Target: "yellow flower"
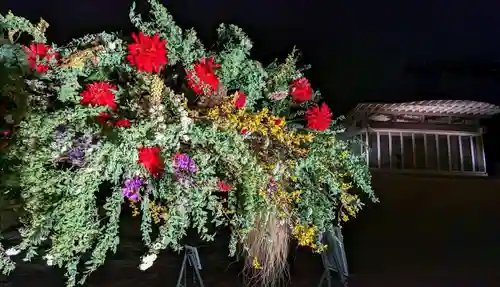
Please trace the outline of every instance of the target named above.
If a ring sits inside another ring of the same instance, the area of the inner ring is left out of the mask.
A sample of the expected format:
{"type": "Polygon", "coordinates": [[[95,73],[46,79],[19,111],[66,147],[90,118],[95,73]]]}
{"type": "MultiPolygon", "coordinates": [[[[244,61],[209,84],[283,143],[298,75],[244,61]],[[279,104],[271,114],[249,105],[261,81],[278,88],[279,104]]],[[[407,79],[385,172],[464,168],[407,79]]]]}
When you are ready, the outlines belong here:
{"type": "Polygon", "coordinates": [[[352,183],[348,183],[342,182],[340,188],[343,190],[348,190],[352,188],[352,183]]]}
{"type": "Polygon", "coordinates": [[[165,86],[162,78],[155,74],[152,77],[150,88],[150,91],[151,97],[156,104],[160,104],[161,103],[163,91],[165,86]]]}
{"type": "Polygon", "coordinates": [[[166,207],[164,207],[158,204],[158,206],[154,201],[150,201],[149,204],[149,209],[152,217],[155,224],[159,224],[162,218],[164,218],[164,214],[167,214],[167,210],[166,207]]]}
{"type": "Polygon", "coordinates": [[[260,269],[262,268],[257,258],[257,257],[254,256],[252,262],[253,267],[256,269],[260,269]]]}
{"type": "Polygon", "coordinates": [[[316,243],[317,237],[317,230],[315,226],[314,225],[312,226],[296,225],[293,230],[292,233],[297,240],[299,245],[302,246],[308,246],[314,249],[318,248],[317,247],[316,243]]]}
{"type": "Polygon", "coordinates": [[[327,250],[328,246],[329,245],[322,244],[320,245],[316,248],[316,251],[320,253],[321,253],[327,250]]]}
{"type": "Polygon", "coordinates": [[[137,207],[133,201],[131,201],[130,200],[129,205],[132,209],[132,216],[135,217],[139,215],[140,213],[137,207]]]}
{"type": "Polygon", "coordinates": [[[315,136],[311,133],[297,133],[293,131],[287,131],[284,129],[286,122],[284,118],[278,117],[271,114],[269,110],[265,108],[256,113],[250,113],[243,110],[234,110],[233,100],[231,100],[209,110],[207,117],[214,122],[215,125],[223,129],[236,129],[239,131],[245,129],[252,133],[272,140],[280,143],[288,148],[293,152],[300,155],[307,153],[307,148],[303,147],[304,144],[312,141],[315,136]]]}

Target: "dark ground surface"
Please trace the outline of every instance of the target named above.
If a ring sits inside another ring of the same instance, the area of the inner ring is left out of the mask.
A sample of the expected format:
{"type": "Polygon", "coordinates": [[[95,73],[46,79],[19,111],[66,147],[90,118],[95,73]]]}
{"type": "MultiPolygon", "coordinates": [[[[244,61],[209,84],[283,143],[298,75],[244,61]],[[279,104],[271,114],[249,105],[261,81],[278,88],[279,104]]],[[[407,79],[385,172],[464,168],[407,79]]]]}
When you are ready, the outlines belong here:
{"type": "MultiPolygon", "coordinates": [[[[433,238],[417,238],[412,242],[396,242],[390,239],[382,241],[365,237],[352,238],[357,232],[347,229],[346,235],[348,258],[352,275],[348,285],[355,287],[387,286],[402,287],[424,286],[429,287],[439,286],[466,287],[493,287],[500,286],[500,246],[490,242],[472,242],[462,241],[446,244],[434,241],[433,238]]],[[[124,242],[119,253],[113,256],[106,265],[94,274],[85,286],[98,287],[130,286],[139,287],[170,286],[174,287],[180,267],[182,256],[167,252],[162,253],[154,266],[145,272],[138,271],[138,259],[141,254],[140,246],[124,242]]],[[[238,264],[232,264],[226,256],[226,241],[222,237],[219,242],[199,249],[203,267],[202,275],[206,287],[234,287],[243,286],[238,275],[240,269],[238,264]]],[[[9,279],[5,287],[63,287],[63,275],[56,270],[38,265],[21,265],[9,279]]],[[[311,254],[308,250],[299,250],[296,255],[296,261],[290,282],[293,287],[317,287],[323,269],[319,256],[311,254]]]]}
{"type": "MultiPolygon", "coordinates": [[[[348,261],[352,276],[348,287],[500,287],[500,181],[465,180],[461,181],[415,181],[408,184],[407,179],[398,180],[391,176],[392,191],[387,188],[383,191],[381,186],[388,186],[388,179],[384,178],[374,181],[382,203],[368,207],[359,218],[347,224],[344,230],[348,261]]],[[[175,287],[182,257],[174,253],[163,252],[153,267],[145,272],[138,271],[139,258],[142,254],[141,245],[132,242],[140,242],[140,237],[132,231],[140,227],[128,224],[118,254],[111,256],[106,265],[92,275],[86,286],[95,287],[131,286],[136,287],[175,287]]],[[[222,234],[216,242],[199,249],[203,268],[202,274],[206,287],[242,287],[238,275],[241,267],[227,259],[227,236],[222,234]]],[[[9,279],[9,283],[2,287],[63,287],[63,275],[56,270],[38,265],[21,265],[9,279]]],[[[311,254],[308,250],[298,250],[290,282],[292,287],[316,287],[323,271],[320,256],[311,254]]]]}

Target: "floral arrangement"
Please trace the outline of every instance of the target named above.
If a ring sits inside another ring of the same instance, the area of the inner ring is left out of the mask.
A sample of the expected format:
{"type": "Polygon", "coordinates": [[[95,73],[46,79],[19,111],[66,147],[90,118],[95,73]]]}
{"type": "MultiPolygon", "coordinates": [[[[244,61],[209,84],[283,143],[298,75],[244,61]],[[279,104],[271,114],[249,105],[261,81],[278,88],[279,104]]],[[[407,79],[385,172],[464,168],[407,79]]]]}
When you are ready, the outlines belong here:
{"type": "Polygon", "coordinates": [[[266,67],[249,58],[252,43],[239,27],[222,24],[218,29],[218,49],[206,51],[193,30],[179,29],[166,9],[155,0],[149,0],[151,20],[145,22],[132,5],[129,17],[138,30],[129,38],[120,38],[118,34],[105,32],[76,39],[63,46],[49,45],[43,35],[48,25],[43,19],[37,26],[11,13],[0,17],[0,23],[11,39],[21,33],[32,35],[32,42],[24,44],[25,60],[32,71],[25,78],[23,91],[29,94],[29,111],[17,127],[14,146],[6,157],[19,163],[12,168],[18,179],[14,191],[22,201],[23,214],[20,244],[6,250],[0,244],[0,269],[7,273],[13,269],[12,256],[22,253],[27,261],[41,254],[48,264],[65,268],[69,287],[82,282],[104,262],[109,252],[115,252],[119,243],[119,221],[131,215],[141,219],[142,241],[148,249],[138,266],[144,270],[151,266],[161,251],[167,248],[181,251],[183,239],[190,228],[196,230],[201,240],[211,241],[219,226],[229,226],[231,230],[229,255],[244,254],[249,274],[264,286],[277,282],[286,272],[286,258],[290,239],[319,252],[328,247],[321,244],[321,234],[355,216],[363,206],[362,199],[377,200],[371,189],[369,172],[362,156],[351,153],[350,141],[338,139],[341,130],[326,103],[319,103],[320,98],[297,65],[297,54],[295,49],[283,63],[274,62],[266,67]]]}

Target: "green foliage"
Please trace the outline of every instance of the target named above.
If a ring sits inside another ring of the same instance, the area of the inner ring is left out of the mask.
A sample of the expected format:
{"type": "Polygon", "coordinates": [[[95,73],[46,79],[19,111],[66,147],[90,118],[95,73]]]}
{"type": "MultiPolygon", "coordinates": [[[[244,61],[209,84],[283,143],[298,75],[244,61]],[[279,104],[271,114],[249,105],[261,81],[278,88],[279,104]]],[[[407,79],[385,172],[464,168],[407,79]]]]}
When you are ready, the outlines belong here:
{"type": "Polygon", "coordinates": [[[0,15],[0,29],[8,31],[9,40],[12,44],[18,40],[14,38],[17,34],[18,38],[21,33],[26,33],[32,36],[35,42],[42,43],[46,43],[45,30],[49,27],[46,21],[40,18],[40,22],[36,26],[31,23],[26,19],[22,17],[16,16],[9,11],[7,15],[4,16],[0,15]]]}
{"type": "Polygon", "coordinates": [[[252,47],[252,43],[246,34],[238,27],[234,25],[229,25],[221,24],[217,31],[219,40],[218,43],[220,50],[217,57],[223,64],[220,70],[219,74],[226,84],[229,89],[236,89],[240,88],[247,96],[247,108],[252,109],[255,105],[263,96],[263,90],[266,84],[267,73],[260,63],[254,60],[249,59],[250,51],[252,47]]]}
{"type": "MultiPolygon", "coordinates": [[[[24,95],[28,113],[20,119],[14,145],[6,158],[13,161],[8,172],[15,177],[8,193],[22,200],[23,216],[22,241],[16,248],[22,251],[27,261],[41,254],[48,264],[66,268],[67,286],[83,284],[89,275],[104,263],[108,254],[116,252],[120,239],[120,221],[128,220],[130,212],[141,220],[142,241],[148,250],[140,265],[141,270],[147,268],[163,249],[182,250],[182,240],[192,227],[205,242],[213,240],[218,227],[230,226],[232,231],[229,249],[231,256],[239,250],[248,251],[245,241],[248,233],[257,228],[256,218],[266,213],[279,216],[293,228],[297,226],[313,226],[319,235],[347,217],[353,217],[362,206],[362,194],[372,201],[377,201],[370,186],[370,176],[362,155],[353,155],[349,149],[349,142],[338,139],[339,128],[322,132],[298,128],[285,122],[291,119],[300,118],[305,108],[316,103],[319,98],[317,91],[312,101],[297,105],[287,96],[292,81],[304,75],[297,65],[297,51],[293,51],[283,64],[275,62],[265,68],[258,62],[249,58],[252,42],[241,29],[233,25],[221,25],[218,30],[218,50],[207,51],[192,30],[184,31],[176,25],[168,11],[156,1],[150,0],[150,19],[146,21],[131,8],[130,15],[132,23],[147,36],[157,34],[167,42],[168,66],[159,73],[142,72],[126,61],[129,41],[107,32],[84,36],[62,46],[51,46],[61,57],[55,60],[36,62],[48,65],[46,73],[26,72],[26,55],[19,45],[0,46],[0,74],[6,67],[15,68],[14,78],[22,80],[5,85],[15,96],[24,95]],[[196,99],[191,104],[187,99],[192,92],[184,80],[184,69],[203,58],[213,57],[220,66],[214,73],[227,90],[238,90],[246,94],[246,109],[235,109],[232,96],[217,94],[219,102],[200,108],[196,99]],[[113,92],[118,109],[112,111],[106,107],[81,105],[82,92],[88,84],[102,81],[117,85],[113,92]],[[160,177],[153,176],[138,161],[140,147],[159,147],[164,170],[160,177]],[[188,154],[198,168],[196,172],[181,175],[172,162],[176,153],[188,154]],[[141,178],[140,201],[128,200],[122,193],[124,182],[135,177],[141,178]],[[104,112],[118,119],[130,119],[131,125],[127,128],[99,122],[96,118],[104,112]],[[280,182],[280,201],[269,193],[270,182],[280,182]],[[84,152],[79,162],[73,161],[75,150],[84,152]],[[230,185],[230,191],[222,192],[220,186],[222,181],[230,185]],[[276,100],[270,96],[276,92],[285,93],[285,97],[276,100]],[[253,129],[253,134],[243,134],[240,127],[253,129]],[[230,112],[213,120],[213,115],[226,110],[230,112]],[[276,127],[265,127],[270,123],[276,123],[276,127]],[[289,199],[300,194],[300,200],[289,199]]],[[[45,43],[43,23],[35,27],[26,20],[10,14],[0,17],[0,22],[8,31],[25,32],[32,35],[34,42],[45,43]]],[[[0,269],[6,274],[13,269],[13,264],[0,245],[0,269]]]]}
{"type": "MultiPolygon", "coordinates": [[[[7,255],[6,256],[6,251],[3,247],[1,243],[0,246],[0,272],[7,275],[15,269],[15,265],[11,258],[7,255]]],[[[0,238],[1,240],[1,236],[0,238]]]]}

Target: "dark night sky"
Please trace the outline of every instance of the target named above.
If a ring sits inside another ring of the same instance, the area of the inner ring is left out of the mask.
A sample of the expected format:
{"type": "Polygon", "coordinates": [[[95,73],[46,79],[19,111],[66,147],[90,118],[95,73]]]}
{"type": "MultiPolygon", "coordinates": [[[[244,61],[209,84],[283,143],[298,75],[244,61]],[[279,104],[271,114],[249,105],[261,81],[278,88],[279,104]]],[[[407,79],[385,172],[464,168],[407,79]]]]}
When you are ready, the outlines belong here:
{"type": "MultiPolygon", "coordinates": [[[[215,27],[221,22],[229,22],[242,26],[255,42],[254,54],[256,58],[265,62],[277,56],[283,57],[295,44],[303,53],[305,62],[311,64],[313,68],[308,74],[315,87],[321,89],[330,102],[338,106],[337,111],[343,112],[357,102],[363,100],[399,101],[441,97],[452,98],[463,98],[499,102],[491,84],[478,91],[478,84],[463,85],[449,84],[443,89],[442,80],[424,81],[403,71],[408,65],[439,60],[469,61],[490,63],[500,59],[500,3],[491,0],[475,1],[425,0],[390,1],[348,0],[321,1],[275,0],[271,1],[183,0],[164,1],[181,27],[195,27],[206,44],[213,44],[215,27]],[[432,94],[438,90],[444,95],[432,94]],[[423,90],[417,96],[415,90],[423,90]]],[[[42,1],[2,0],[0,6],[2,14],[8,9],[34,20],[41,16],[47,19],[51,25],[50,32],[51,40],[60,42],[85,33],[103,30],[129,30],[128,9],[131,2],[124,0],[101,0],[73,1],[51,0],[42,1]]]]}
{"type": "MultiPolygon", "coordinates": [[[[319,88],[337,113],[344,113],[360,101],[402,101],[432,99],[465,99],[486,101],[500,105],[500,74],[494,73],[486,77],[463,77],[443,76],[439,69],[434,69],[424,77],[407,72],[407,67],[445,60],[475,64],[496,64],[500,59],[500,2],[490,0],[472,1],[430,0],[386,0],[382,1],[360,0],[311,0],[307,1],[291,0],[240,0],[236,1],[220,0],[170,0],[164,2],[180,26],[184,28],[195,27],[206,46],[214,44],[214,32],[220,22],[233,23],[242,27],[254,41],[254,57],[266,63],[276,57],[284,58],[295,44],[302,52],[304,63],[312,64],[312,69],[307,74],[315,88],[319,88]]],[[[9,10],[35,21],[41,16],[50,23],[49,40],[60,43],[82,34],[103,31],[131,30],[127,13],[132,1],[124,0],[97,0],[75,1],[51,0],[41,1],[31,0],[0,0],[0,14],[9,10]]]]}

